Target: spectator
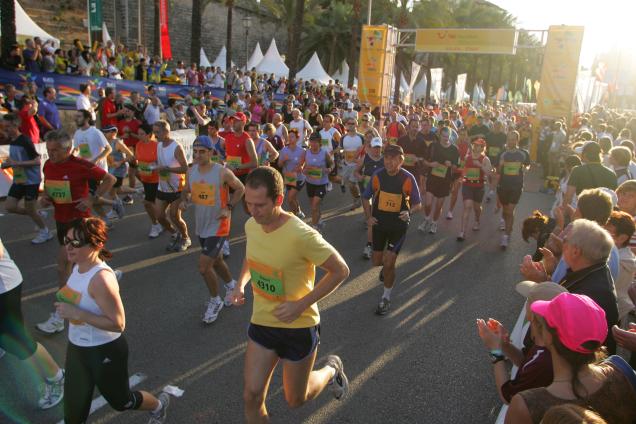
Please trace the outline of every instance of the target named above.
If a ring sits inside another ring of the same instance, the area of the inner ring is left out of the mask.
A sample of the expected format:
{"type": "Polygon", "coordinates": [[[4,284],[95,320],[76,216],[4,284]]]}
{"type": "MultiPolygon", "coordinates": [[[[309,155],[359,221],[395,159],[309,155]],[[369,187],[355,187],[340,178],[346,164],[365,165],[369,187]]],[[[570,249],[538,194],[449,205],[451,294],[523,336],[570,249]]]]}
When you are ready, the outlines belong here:
{"type": "Polygon", "coordinates": [[[117,125],[117,120],[123,115],[123,111],[118,111],[115,102],[115,90],[111,87],[107,87],[105,90],[105,97],[101,104],[101,127],[103,128],[117,125]]]}
{"type": "Polygon", "coordinates": [[[544,247],[556,225],[556,221],[548,216],[543,215],[540,211],[535,210],[532,215],[524,220],[522,226],[522,238],[526,243],[531,238],[536,239],[536,250],[532,257],[532,260],[537,262],[542,260],[543,256],[540,249],[544,247]]]}
{"type": "Polygon", "coordinates": [[[619,185],[628,180],[634,179],[629,169],[632,156],[632,152],[626,147],[618,146],[612,148],[609,152],[609,164],[614,171],[617,177],[617,184],[619,185]]]}
{"type": "Polygon", "coordinates": [[[6,94],[6,98],[4,102],[3,101],[3,106],[10,112],[16,112],[16,113],[20,110],[22,105],[21,101],[17,97],[17,91],[14,85],[10,84],[5,85],[6,94]]]}
{"type": "Polygon", "coordinates": [[[96,103],[92,102],[90,97],[91,95],[91,86],[88,84],[80,84],[79,88],[80,94],[77,98],[76,103],[76,110],[84,110],[88,111],[91,115],[93,121],[97,120],[96,119],[96,112],[95,114],[96,103]]]}
{"type": "Polygon", "coordinates": [[[156,122],[160,120],[161,107],[161,103],[158,97],[151,95],[146,100],[146,104],[143,113],[144,120],[147,124],[152,125],[156,122]]]}
{"type": "Polygon", "coordinates": [[[25,39],[25,49],[23,50],[24,66],[26,71],[31,72],[41,72],[41,68],[40,63],[42,59],[41,47],[35,44],[32,39],[25,39]]]}
{"type": "Polygon", "coordinates": [[[605,187],[614,190],[617,186],[616,174],[611,169],[607,168],[601,164],[601,149],[598,143],[590,141],[584,144],[581,151],[581,157],[583,165],[573,168],[572,172],[568,181],[568,188],[564,198],[564,205],[571,204],[574,194],[579,195],[583,190],[591,188],[605,187]]]}
{"type": "Polygon", "coordinates": [[[45,133],[51,130],[61,129],[61,123],[58,109],[55,103],[56,99],[56,90],[52,87],[46,87],[43,92],[44,97],[39,104],[38,111],[41,134],[43,137],[45,133]]]}
{"type": "Polygon", "coordinates": [[[2,61],[2,67],[7,70],[14,71],[20,70],[24,68],[24,63],[21,51],[19,45],[16,44],[11,47],[8,57],[4,57],[2,61]]]}
{"type": "Polygon", "coordinates": [[[115,57],[110,57],[108,61],[107,73],[109,78],[121,80],[122,79],[122,74],[121,70],[117,67],[116,62],[117,62],[115,57]]]}
{"type": "Polygon", "coordinates": [[[620,270],[618,278],[615,281],[615,285],[618,307],[619,320],[623,328],[627,328],[628,320],[628,313],[634,309],[634,305],[628,294],[628,290],[631,285],[636,269],[636,257],[629,247],[629,243],[636,229],[634,221],[631,215],[625,212],[613,211],[606,226],[606,228],[614,240],[615,245],[619,252],[620,262],[620,270]]]}
{"type": "Polygon", "coordinates": [[[55,64],[55,73],[60,74],[65,74],[67,70],[68,66],[68,62],[67,61],[65,52],[61,49],[57,49],[54,54],[55,64]]]}
{"type": "Polygon", "coordinates": [[[578,405],[572,404],[562,404],[550,408],[545,414],[541,422],[543,424],[607,424],[607,422],[599,415],[594,411],[578,405]]]}

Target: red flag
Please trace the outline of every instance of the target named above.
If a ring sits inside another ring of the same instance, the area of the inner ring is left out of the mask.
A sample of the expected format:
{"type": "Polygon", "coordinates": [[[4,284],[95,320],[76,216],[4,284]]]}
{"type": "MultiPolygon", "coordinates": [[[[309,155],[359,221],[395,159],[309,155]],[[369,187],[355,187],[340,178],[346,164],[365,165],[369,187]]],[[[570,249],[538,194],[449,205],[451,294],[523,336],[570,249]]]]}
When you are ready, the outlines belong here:
{"type": "Polygon", "coordinates": [[[160,0],[160,30],[161,44],[162,58],[167,59],[172,59],[171,46],[170,41],[168,19],[168,4],[167,0],[160,0]]]}

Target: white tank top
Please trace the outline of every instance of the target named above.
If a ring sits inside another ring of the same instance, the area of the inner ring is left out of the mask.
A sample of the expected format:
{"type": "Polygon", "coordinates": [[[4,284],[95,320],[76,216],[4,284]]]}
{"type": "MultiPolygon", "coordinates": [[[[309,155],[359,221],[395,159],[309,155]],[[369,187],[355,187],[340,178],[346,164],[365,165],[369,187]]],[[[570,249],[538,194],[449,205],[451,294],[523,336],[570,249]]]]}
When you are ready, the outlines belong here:
{"type": "Polygon", "coordinates": [[[279,136],[283,142],[285,141],[283,135],[283,131],[284,125],[282,124],[277,127],[276,127],[275,131],[275,135],[279,136]]]}
{"type": "MultiPolygon", "coordinates": [[[[57,296],[58,301],[74,304],[80,309],[91,313],[95,315],[104,315],[102,310],[88,292],[88,288],[92,278],[101,270],[107,270],[114,274],[113,270],[104,262],[96,265],[88,271],[84,273],[79,273],[77,264],[75,265],[66,285],[58,291],[57,296]]],[[[110,342],[120,337],[122,333],[106,331],[95,327],[84,322],[76,321],[70,321],[68,335],[70,342],[77,346],[84,347],[90,347],[99,346],[110,342]]]]}
{"type": "Polygon", "coordinates": [[[333,143],[332,145],[333,136],[337,130],[335,127],[331,127],[329,130],[321,129],[319,132],[321,136],[321,145],[322,149],[330,153],[333,151],[333,143]]]}
{"type": "MultiPolygon", "coordinates": [[[[181,166],[175,157],[175,151],[179,143],[173,140],[167,147],[163,147],[163,143],[159,142],[157,145],[157,161],[159,166],[161,166],[173,168],[181,166]]],[[[166,193],[173,193],[181,191],[183,184],[183,174],[178,174],[170,172],[159,172],[159,185],[158,187],[159,191],[166,193]]]]}

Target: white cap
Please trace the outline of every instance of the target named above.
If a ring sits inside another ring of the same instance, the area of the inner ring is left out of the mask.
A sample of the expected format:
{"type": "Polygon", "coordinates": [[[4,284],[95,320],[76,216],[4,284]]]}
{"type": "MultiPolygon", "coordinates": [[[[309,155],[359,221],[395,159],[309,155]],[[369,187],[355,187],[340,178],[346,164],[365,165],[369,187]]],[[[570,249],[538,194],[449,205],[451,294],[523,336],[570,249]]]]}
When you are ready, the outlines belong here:
{"type": "Polygon", "coordinates": [[[375,137],[371,140],[370,145],[372,147],[382,147],[383,145],[382,139],[379,137],[375,137]]]}

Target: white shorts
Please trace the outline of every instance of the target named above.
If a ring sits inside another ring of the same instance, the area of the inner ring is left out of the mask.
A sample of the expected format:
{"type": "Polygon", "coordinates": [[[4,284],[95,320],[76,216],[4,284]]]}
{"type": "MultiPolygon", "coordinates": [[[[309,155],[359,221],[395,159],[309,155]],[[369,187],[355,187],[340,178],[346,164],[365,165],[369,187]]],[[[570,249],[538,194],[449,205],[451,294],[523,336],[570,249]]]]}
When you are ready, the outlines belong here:
{"type": "Polygon", "coordinates": [[[342,166],[340,169],[340,175],[342,179],[343,183],[344,182],[348,181],[352,183],[356,183],[359,181],[356,177],[354,172],[356,167],[356,164],[350,165],[346,164],[343,162],[342,166]]]}

